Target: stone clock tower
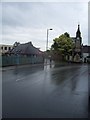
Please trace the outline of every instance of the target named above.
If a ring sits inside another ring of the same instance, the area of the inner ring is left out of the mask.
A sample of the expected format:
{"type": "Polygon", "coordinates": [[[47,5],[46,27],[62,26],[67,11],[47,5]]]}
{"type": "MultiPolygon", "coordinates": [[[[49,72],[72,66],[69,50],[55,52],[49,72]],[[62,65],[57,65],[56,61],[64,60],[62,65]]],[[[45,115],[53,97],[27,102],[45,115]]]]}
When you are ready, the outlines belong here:
{"type": "Polygon", "coordinates": [[[82,57],[82,39],[80,29],[80,25],[78,25],[78,30],[77,28],[76,36],[74,40],[76,41],[74,41],[75,45],[73,53],[74,52],[73,54],[74,56],[73,55],[74,62],[80,62],[80,58],[82,57]]]}

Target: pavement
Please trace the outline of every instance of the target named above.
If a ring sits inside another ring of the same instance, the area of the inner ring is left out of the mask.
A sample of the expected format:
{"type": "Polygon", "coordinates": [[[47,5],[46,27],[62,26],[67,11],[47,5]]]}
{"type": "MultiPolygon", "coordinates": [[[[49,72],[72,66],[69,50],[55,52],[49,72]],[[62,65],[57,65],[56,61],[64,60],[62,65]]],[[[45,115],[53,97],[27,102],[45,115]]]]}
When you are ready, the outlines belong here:
{"type": "Polygon", "coordinates": [[[40,65],[30,65],[15,67],[15,66],[8,68],[10,67],[4,67],[2,73],[2,89],[3,93],[2,100],[3,100],[2,107],[2,112],[3,118],[88,118],[88,65],[86,64],[66,64],[68,65],[60,64],[42,64],[40,65]]]}

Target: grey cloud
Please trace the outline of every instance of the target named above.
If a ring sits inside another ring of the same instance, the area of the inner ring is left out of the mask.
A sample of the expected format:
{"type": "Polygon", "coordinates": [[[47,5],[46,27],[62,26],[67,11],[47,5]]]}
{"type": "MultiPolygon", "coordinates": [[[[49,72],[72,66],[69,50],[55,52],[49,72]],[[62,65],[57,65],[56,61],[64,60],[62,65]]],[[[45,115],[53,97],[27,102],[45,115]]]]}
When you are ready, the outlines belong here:
{"type": "Polygon", "coordinates": [[[51,33],[50,31],[50,40],[52,39],[58,35],[62,34],[62,33],[67,31],[69,32],[71,36],[75,36],[75,34],[77,27],[78,21],[79,21],[82,27],[81,32],[83,31],[83,38],[86,39],[87,35],[86,36],[87,28],[87,3],[75,3],[77,2],[71,3],[54,3],[56,2],[49,3],[43,2],[45,3],[32,3],[34,2],[28,3],[23,2],[21,3],[16,2],[18,3],[3,3],[2,8],[3,6],[2,13],[3,29],[3,33],[4,37],[6,35],[8,36],[3,38],[4,42],[8,39],[8,41],[13,42],[16,40],[20,40],[21,42],[25,40],[26,41],[29,39],[35,42],[38,47],[40,41],[40,46],[42,44],[41,48],[43,49],[43,47],[42,47],[45,42],[43,44],[43,40],[44,42],[46,38],[46,29],[51,27],[54,29],[51,33]],[[16,35],[17,36],[13,38],[12,34],[16,35]],[[31,31],[26,31],[29,29],[31,31]],[[42,30],[43,32],[39,31],[42,30]],[[42,39],[42,43],[41,41],[42,39]],[[28,37],[29,36],[31,37],[28,37]]]}
{"type": "Polygon", "coordinates": [[[76,18],[77,13],[80,9],[81,7],[77,3],[73,4],[74,3],[3,3],[3,25],[18,26],[28,26],[32,27],[32,26],[36,27],[40,26],[42,27],[46,25],[48,25],[46,26],[52,25],[54,24],[59,25],[63,23],[65,23],[62,25],[66,25],[70,23],[70,20],[73,20],[75,15],[76,18]],[[74,10],[74,14],[73,12],[74,10]]]}

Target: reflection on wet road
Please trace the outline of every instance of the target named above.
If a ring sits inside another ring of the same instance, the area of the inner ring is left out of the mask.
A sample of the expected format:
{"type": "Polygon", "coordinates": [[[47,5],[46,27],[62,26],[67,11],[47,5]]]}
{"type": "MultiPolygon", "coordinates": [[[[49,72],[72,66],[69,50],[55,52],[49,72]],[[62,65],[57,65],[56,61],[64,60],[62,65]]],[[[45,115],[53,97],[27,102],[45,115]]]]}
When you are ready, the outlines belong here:
{"type": "Polygon", "coordinates": [[[36,65],[38,66],[33,66],[21,68],[15,67],[15,69],[13,70],[7,70],[3,71],[2,77],[3,79],[3,117],[8,118],[6,117],[15,118],[53,118],[62,118],[60,117],[67,118],[87,118],[88,116],[88,66],[86,65],[70,65],[64,66],[56,65],[58,66],[53,65],[49,65],[45,66],[41,65],[40,66],[36,65]]]}

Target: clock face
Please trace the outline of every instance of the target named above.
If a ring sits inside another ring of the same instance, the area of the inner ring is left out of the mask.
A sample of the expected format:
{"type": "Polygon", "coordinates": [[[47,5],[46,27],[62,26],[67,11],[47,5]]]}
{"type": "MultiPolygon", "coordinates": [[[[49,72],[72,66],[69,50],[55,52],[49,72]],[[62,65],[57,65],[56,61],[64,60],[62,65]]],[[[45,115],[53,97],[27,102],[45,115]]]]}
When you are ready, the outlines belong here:
{"type": "Polygon", "coordinates": [[[79,40],[79,37],[76,39],[79,40]]]}

